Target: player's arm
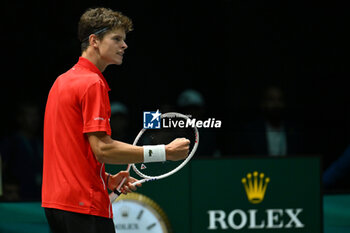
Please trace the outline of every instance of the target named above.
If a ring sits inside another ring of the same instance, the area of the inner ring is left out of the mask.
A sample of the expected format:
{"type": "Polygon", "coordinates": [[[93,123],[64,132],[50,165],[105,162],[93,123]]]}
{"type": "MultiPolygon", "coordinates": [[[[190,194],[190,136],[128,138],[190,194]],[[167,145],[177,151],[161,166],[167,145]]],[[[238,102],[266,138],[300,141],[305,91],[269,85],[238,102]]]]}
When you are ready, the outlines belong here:
{"type": "MultiPolygon", "coordinates": [[[[140,163],[144,162],[144,151],[142,146],[136,146],[112,139],[111,137],[104,132],[92,132],[87,134],[88,139],[93,152],[99,162],[110,164],[119,164],[140,163]]],[[[180,160],[186,158],[188,154],[189,148],[189,140],[183,138],[179,138],[166,145],[165,144],[166,160],[180,160]]]]}
{"type": "Polygon", "coordinates": [[[93,132],[91,133],[87,133],[88,139],[93,152],[96,158],[100,162],[110,164],[121,164],[136,163],[140,163],[144,161],[143,154],[143,148],[139,146],[135,146],[115,140],[114,140],[108,135],[104,132],[93,132]]]}

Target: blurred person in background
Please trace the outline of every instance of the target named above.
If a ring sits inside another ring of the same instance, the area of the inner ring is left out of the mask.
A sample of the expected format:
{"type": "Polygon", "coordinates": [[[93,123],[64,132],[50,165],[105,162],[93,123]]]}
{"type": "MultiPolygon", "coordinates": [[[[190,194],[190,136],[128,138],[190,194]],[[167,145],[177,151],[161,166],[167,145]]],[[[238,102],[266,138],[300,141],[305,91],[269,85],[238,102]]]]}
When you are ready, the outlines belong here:
{"type": "Polygon", "coordinates": [[[36,103],[24,101],[18,105],[15,115],[15,119],[17,128],[12,134],[4,138],[0,146],[3,162],[3,200],[14,201],[39,201],[41,196],[42,167],[43,147],[41,133],[41,119],[39,107],[36,103]]]}
{"type": "Polygon", "coordinates": [[[324,171],[322,179],[324,188],[327,190],[331,190],[331,189],[339,191],[343,191],[346,190],[350,191],[350,185],[349,181],[350,175],[350,145],[348,145],[348,146],[343,153],[337,160],[330,164],[330,166],[324,171]]]}
{"type": "Polygon", "coordinates": [[[129,134],[130,129],[129,126],[129,111],[125,104],[116,101],[111,103],[111,118],[110,122],[112,131],[112,137],[116,140],[122,141],[131,143],[130,142],[131,138],[129,134]]]}
{"type": "Polygon", "coordinates": [[[2,179],[2,157],[0,153],[0,199],[3,194],[3,190],[2,179]]]}
{"type": "Polygon", "coordinates": [[[277,156],[283,156],[304,153],[304,145],[303,136],[297,126],[286,117],[286,109],[287,107],[283,90],[278,86],[270,85],[263,89],[260,105],[261,115],[253,121],[243,126],[237,135],[234,141],[234,154],[241,155],[254,155],[277,156]]]}
{"type": "MultiPolygon", "coordinates": [[[[207,116],[207,110],[205,101],[203,95],[198,91],[194,89],[187,89],[180,93],[177,99],[177,106],[179,110],[179,113],[186,114],[184,115],[189,115],[191,119],[204,120],[208,119],[208,117],[215,118],[215,116],[207,116]]],[[[199,156],[212,157],[220,157],[221,155],[220,151],[217,145],[217,133],[214,131],[217,129],[205,128],[198,128],[200,139],[200,144],[197,150],[195,157],[199,156]]]]}

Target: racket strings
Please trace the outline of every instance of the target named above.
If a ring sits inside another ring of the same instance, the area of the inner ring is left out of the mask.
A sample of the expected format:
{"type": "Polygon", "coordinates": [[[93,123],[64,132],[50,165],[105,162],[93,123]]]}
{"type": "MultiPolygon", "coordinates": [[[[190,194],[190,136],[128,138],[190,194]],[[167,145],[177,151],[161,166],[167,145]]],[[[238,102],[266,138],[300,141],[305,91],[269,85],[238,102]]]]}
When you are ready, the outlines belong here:
{"type": "MultiPolygon", "coordinates": [[[[157,145],[162,144],[166,145],[168,144],[177,138],[186,138],[190,140],[190,147],[189,152],[193,149],[195,142],[195,133],[192,128],[174,127],[170,127],[172,128],[167,128],[147,130],[144,133],[139,139],[137,145],[141,146],[146,145],[157,145]]],[[[144,163],[139,164],[135,164],[137,170],[147,176],[159,176],[169,172],[173,170],[181,164],[183,160],[179,161],[171,161],[151,163],[144,164],[144,163]]]]}

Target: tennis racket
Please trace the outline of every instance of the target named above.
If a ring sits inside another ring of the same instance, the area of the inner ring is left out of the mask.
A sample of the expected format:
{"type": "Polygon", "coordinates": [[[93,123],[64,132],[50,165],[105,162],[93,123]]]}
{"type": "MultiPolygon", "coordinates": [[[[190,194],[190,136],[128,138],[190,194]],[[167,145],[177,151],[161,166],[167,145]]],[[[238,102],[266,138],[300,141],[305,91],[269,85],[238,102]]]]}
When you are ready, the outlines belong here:
{"type": "MultiPolygon", "coordinates": [[[[133,183],[133,185],[162,179],[174,174],[184,167],[191,159],[196,152],[199,142],[199,135],[198,130],[193,123],[191,124],[191,120],[188,116],[174,112],[170,112],[159,115],[161,122],[164,122],[163,126],[167,126],[160,129],[147,129],[143,128],[136,137],[132,145],[142,146],[145,145],[152,145],[167,144],[177,138],[187,138],[190,142],[189,154],[184,160],[178,161],[171,161],[135,164],[129,164],[126,171],[130,171],[131,167],[135,173],[143,179],[133,183]]],[[[126,179],[125,177],[117,188],[109,195],[111,203],[121,194],[120,190],[126,179]]]]}

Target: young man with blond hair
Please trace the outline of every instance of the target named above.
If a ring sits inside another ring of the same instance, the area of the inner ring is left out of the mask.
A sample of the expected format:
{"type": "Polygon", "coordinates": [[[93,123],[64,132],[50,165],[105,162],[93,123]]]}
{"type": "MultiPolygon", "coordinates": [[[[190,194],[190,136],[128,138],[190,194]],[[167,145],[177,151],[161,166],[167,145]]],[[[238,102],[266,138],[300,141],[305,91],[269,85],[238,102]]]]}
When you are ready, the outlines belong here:
{"type": "Polygon", "coordinates": [[[108,92],[110,88],[102,73],[109,64],[121,65],[125,51],[128,47],[125,41],[127,33],[132,30],[132,23],[130,19],[119,12],[104,8],[94,8],[86,11],[81,17],[79,23],[78,36],[81,43],[82,54],[78,62],[69,70],[57,78],[50,91],[46,105],[44,125],[44,161],[42,195],[42,203],[52,232],[79,233],[115,232],[112,216],[112,209],[107,190],[115,190],[125,177],[127,179],[120,190],[125,194],[137,189],[131,183],[137,180],[131,177],[128,172],[122,171],[114,175],[105,173],[104,163],[113,164],[123,164],[172,160],[181,160],[187,157],[189,148],[189,141],[183,138],[177,139],[167,145],[160,145],[143,147],[135,146],[112,139],[109,119],[111,114],[108,92]],[[148,153],[152,148],[154,154],[148,153]],[[152,158],[147,156],[153,154],[152,158]]]}

